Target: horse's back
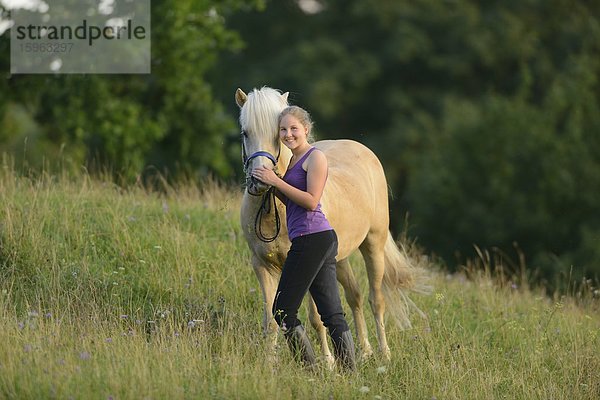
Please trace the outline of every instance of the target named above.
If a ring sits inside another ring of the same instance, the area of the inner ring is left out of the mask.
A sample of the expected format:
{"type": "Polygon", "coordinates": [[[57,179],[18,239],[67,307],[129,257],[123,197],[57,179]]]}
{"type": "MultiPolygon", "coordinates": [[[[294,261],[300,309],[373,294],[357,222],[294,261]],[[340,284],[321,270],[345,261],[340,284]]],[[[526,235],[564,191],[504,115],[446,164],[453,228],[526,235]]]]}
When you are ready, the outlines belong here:
{"type": "Polygon", "coordinates": [[[314,143],[316,147],[321,150],[327,156],[329,172],[328,179],[321,201],[324,212],[336,231],[340,240],[339,258],[345,258],[360,245],[369,231],[378,230],[389,230],[389,216],[387,184],[382,166],[375,154],[367,147],[357,142],[349,140],[327,140],[314,143]]]}

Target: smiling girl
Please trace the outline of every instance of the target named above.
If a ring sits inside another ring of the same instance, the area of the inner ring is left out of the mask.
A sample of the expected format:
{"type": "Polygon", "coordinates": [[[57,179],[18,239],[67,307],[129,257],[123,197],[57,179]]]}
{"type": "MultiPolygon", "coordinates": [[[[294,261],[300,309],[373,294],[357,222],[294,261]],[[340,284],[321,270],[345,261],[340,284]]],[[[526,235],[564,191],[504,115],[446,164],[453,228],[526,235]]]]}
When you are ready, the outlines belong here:
{"type": "Polygon", "coordinates": [[[275,188],[278,196],[286,206],[286,219],[289,238],[292,244],[284,264],[273,306],[273,313],[277,322],[282,329],[292,351],[303,362],[308,365],[316,363],[315,355],[307,335],[297,316],[304,295],[309,291],[315,302],[323,323],[327,328],[333,343],[335,356],[342,367],[351,370],[355,369],[355,351],[352,336],[344,316],[339,294],[336,277],[336,259],[338,244],[337,236],[321,209],[320,201],[328,177],[328,164],[324,154],[308,142],[313,125],[309,114],[302,107],[290,106],[283,110],[279,117],[279,137],[282,143],[291,150],[293,155],[287,170],[283,178],[278,177],[272,170],[263,166],[254,169],[252,173],[253,177],[275,188]]]}

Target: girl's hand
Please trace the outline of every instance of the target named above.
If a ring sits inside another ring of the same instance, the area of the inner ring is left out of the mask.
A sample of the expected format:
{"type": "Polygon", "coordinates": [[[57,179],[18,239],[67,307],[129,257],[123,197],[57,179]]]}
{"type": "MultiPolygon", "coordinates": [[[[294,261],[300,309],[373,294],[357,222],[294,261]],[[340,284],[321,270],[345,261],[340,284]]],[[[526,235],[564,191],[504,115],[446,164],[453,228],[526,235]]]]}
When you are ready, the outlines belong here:
{"type": "Polygon", "coordinates": [[[274,171],[264,166],[260,166],[252,170],[252,176],[262,182],[268,185],[275,186],[280,179],[274,172],[274,171]]]}

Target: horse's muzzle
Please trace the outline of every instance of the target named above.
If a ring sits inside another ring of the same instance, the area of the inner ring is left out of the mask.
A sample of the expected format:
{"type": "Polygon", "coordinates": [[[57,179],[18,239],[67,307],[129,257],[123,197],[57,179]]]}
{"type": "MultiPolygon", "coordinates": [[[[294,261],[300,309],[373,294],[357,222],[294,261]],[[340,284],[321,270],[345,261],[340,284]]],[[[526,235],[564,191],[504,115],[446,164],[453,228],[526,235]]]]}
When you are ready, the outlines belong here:
{"type": "Polygon", "coordinates": [[[268,185],[257,179],[255,177],[249,176],[246,180],[247,186],[247,190],[248,190],[250,194],[257,195],[261,195],[265,193],[270,187],[270,185],[268,185]]]}

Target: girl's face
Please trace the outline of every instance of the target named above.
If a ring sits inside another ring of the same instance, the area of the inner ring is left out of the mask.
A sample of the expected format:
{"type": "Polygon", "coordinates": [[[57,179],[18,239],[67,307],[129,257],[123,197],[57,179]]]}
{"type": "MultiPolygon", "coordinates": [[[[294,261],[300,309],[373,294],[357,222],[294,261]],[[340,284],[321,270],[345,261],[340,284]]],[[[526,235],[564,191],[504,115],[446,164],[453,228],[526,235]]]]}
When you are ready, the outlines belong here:
{"type": "Polygon", "coordinates": [[[279,130],[280,139],[284,144],[287,147],[291,150],[293,150],[302,146],[307,143],[308,130],[306,128],[297,118],[290,114],[286,114],[281,120],[279,130]]]}

